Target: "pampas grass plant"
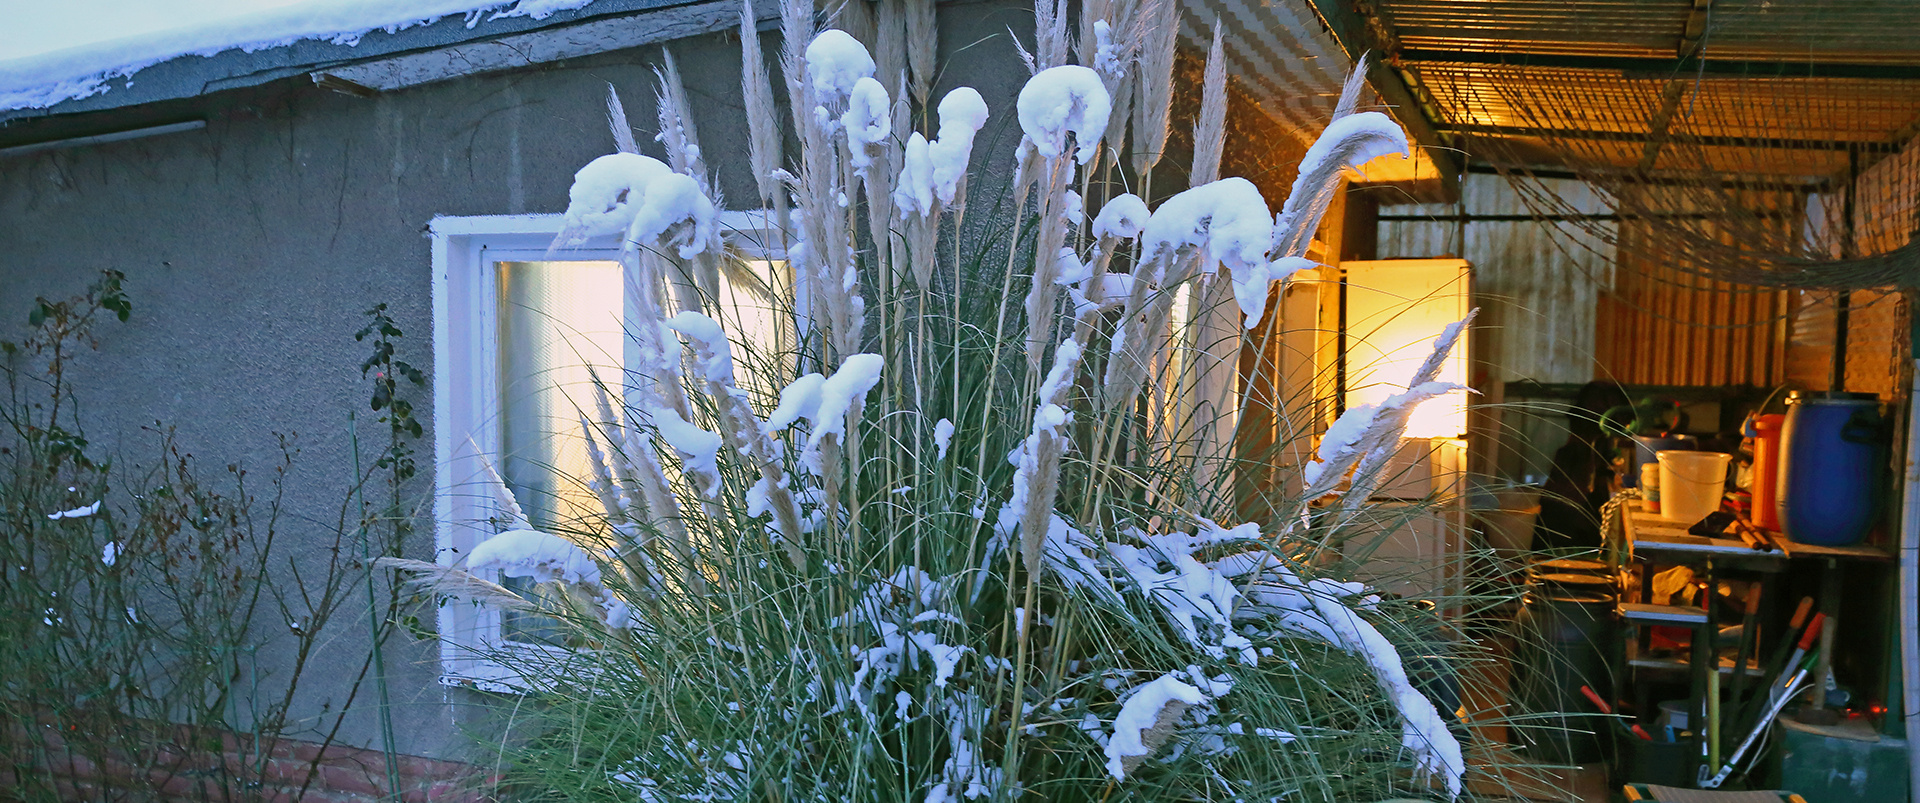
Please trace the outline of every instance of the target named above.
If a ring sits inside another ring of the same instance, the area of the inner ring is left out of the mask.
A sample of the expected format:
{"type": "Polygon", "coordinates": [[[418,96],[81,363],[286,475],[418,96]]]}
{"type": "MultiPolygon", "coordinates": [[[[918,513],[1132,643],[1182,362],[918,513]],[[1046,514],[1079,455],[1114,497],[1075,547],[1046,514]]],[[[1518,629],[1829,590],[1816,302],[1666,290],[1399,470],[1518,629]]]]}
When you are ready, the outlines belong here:
{"type": "MultiPolygon", "coordinates": [[[[1175,8],[1169,0],[1089,2],[1108,46],[1067,42],[1067,5],[1040,0],[1014,187],[988,188],[988,152],[972,153],[974,94],[931,98],[931,2],[885,0],[872,25],[907,25],[905,60],[888,55],[882,75],[851,36],[817,29],[809,0],[783,0],[783,69],[798,153],[785,154],[750,7],[741,16],[748,140],[759,202],[784,229],[796,291],[768,300],[799,334],[787,351],[739,338],[707,279],[733,258],[711,226],[713,204],[670,192],[680,173],[706,188],[672,63],[661,72],[661,122],[672,168],[604,157],[580,172],[568,233],[619,233],[636,317],[627,322],[638,364],[583,396],[581,421],[596,466],[583,478],[605,513],[579,522],[525,522],[504,483],[489,475],[513,529],[460,566],[406,565],[426,588],[456,597],[498,595],[495,572],[572,588],[540,599],[571,650],[493,650],[537,705],[537,736],[511,749],[510,771],[531,798],[561,800],[1363,800],[1459,796],[1465,764],[1444,679],[1462,647],[1428,608],[1382,596],[1354,581],[1325,548],[1366,501],[1415,403],[1458,388],[1424,379],[1382,406],[1353,409],[1330,428],[1305,476],[1269,483],[1235,482],[1269,456],[1235,452],[1230,358],[1257,336],[1234,312],[1301,263],[1302,243],[1352,160],[1406,144],[1383,116],[1347,112],[1326,164],[1306,164],[1278,231],[1249,183],[1229,178],[1183,192],[1151,214],[1136,195],[1111,193],[1131,118],[1132,165],[1146,175],[1166,145],[1175,8]],[[893,111],[860,118],[854,77],[877,81],[893,111]],[[1169,371],[1199,355],[1226,361],[1228,370],[1169,371]],[[1192,322],[1173,316],[1175,297],[1198,298],[1192,322]],[[893,125],[885,138],[849,134],[876,120],[893,125]]],[[[1211,181],[1226,137],[1224,51],[1215,35],[1192,174],[1211,181]]],[[[1458,326],[1437,334],[1434,365],[1457,344],[1458,326]]],[[[633,141],[615,104],[615,142],[633,141]]]]}

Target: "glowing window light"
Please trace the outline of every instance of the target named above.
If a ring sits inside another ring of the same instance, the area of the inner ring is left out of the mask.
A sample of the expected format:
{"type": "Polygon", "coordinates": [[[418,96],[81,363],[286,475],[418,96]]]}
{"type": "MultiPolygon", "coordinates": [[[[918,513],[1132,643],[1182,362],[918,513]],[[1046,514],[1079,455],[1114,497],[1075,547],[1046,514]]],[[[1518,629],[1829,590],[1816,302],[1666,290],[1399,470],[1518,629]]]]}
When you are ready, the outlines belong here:
{"type": "MultiPolygon", "coordinates": [[[[1411,259],[1345,262],[1341,266],[1346,274],[1346,326],[1342,334],[1342,358],[1346,373],[1345,405],[1376,404],[1405,390],[1414,373],[1432,351],[1432,341],[1446,326],[1463,318],[1469,309],[1469,263],[1458,259],[1411,259]]],[[[1461,438],[1466,431],[1466,398],[1461,392],[1424,402],[1414,411],[1404,436],[1408,438],[1461,438]]],[[[1438,380],[1467,385],[1467,342],[1463,337],[1442,367],[1438,380]]]]}

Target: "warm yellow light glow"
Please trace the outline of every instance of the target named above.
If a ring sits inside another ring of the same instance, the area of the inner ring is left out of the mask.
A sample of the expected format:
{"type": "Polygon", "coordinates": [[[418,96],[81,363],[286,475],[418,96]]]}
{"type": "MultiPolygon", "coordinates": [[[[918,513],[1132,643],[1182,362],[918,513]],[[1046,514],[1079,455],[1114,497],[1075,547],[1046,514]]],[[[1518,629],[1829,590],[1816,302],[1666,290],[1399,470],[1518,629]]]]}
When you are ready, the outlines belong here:
{"type": "MultiPolygon", "coordinates": [[[[1456,259],[1350,261],[1341,265],[1347,276],[1345,348],[1346,405],[1376,404],[1407,389],[1408,382],[1432,351],[1432,342],[1447,325],[1464,318],[1468,310],[1468,262],[1456,259]]],[[[1413,412],[1405,438],[1457,438],[1466,431],[1466,395],[1458,392],[1423,403],[1413,412]]],[[[1441,368],[1439,381],[1467,384],[1467,341],[1464,337],[1441,368]]]]}
{"type": "MultiPolygon", "coordinates": [[[[578,478],[594,477],[580,417],[598,418],[594,375],[607,384],[613,405],[621,405],[626,387],[652,378],[633,375],[637,347],[629,335],[631,294],[620,262],[601,260],[503,261],[497,263],[500,386],[499,415],[505,479],[536,524],[545,527],[577,527],[601,514],[601,499],[578,478]]],[[[735,363],[772,360],[791,350],[793,339],[791,320],[779,302],[790,282],[785,261],[752,260],[720,278],[718,298],[704,309],[728,331],[735,363]]],[[[735,365],[739,385],[765,399],[779,392],[762,378],[772,373],[735,365]]]]}
{"type": "Polygon", "coordinates": [[[499,404],[500,438],[505,478],[532,520],[541,527],[558,528],[589,520],[602,508],[597,496],[576,478],[592,476],[580,416],[596,417],[594,374],[617,395],[624,377],[621,359],[624,337],[621,324],[621,264],[611,261],[502,261],[497,264],[500,392],[499,404]]]}
{"type": "Polygon", "coordinates": [[[752,363],[774,359],[775,355],[790,354],[795,347],[792,317],[783,299],[791,297],[791,272],[785,260],[745,260],[740,265],[744,272],[736,275],[721,274],[718,299],[712,313],[727,331],[736,363],[736,383],[752,392],[769,397],[776,395],[780,389],[768,383],[773,372],[751,369],[752,363]]]}

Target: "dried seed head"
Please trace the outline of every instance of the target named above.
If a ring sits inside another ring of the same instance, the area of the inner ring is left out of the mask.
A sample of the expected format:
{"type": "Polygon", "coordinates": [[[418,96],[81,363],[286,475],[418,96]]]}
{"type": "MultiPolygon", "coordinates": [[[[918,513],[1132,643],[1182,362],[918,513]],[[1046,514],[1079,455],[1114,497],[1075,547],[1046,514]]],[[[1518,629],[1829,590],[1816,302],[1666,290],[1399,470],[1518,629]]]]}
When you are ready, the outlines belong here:
{"type": "Polygon", "coordinates": [[[1194,128],[1194,158],[1190,181],[1194,187],[1210,183],[1218,178],[1224,149],[1227,96],[1223,38],[1224,27],[1216,17],[1211,47],[1204,73],[1201,107],[1194,128]]]}

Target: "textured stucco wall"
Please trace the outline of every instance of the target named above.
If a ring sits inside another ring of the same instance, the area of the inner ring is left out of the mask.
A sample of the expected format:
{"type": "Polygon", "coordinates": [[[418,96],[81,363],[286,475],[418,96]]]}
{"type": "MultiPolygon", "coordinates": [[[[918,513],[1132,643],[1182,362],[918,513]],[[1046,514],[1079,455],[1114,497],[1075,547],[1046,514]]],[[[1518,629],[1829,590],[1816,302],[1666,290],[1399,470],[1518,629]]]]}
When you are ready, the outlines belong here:
{"type": "MultiPolygon", "coordinates": [[[[318,544],[330,542],[351,473],[347,415],[365,409],[368,390],[356,369],[368,351],[351,337],[369,306],[385,301],[405,332],[399,356],[432,371],[429,245],[422,229],[433,216],[561,211],[573,170],[613,148],[603,120],[606,83],[619,87],[645,147],[654,117],[651,70],[660,50],[647,48],[356,98],[289,82],[203,98],[207,130],[0,160],[0,338],[15,338],[33,297],[77,294],[102,267],[124,270],[135,307],[132,322],[103,328],[99,352],[84,357],[79,374],[88,433],[102,450],[139,460],[153,453],[141,426],[166,421],[212,474],[230,462],[266,467],[275,460],[273,432],[298,433],[301,450],[289,478],[283,541],[311,561],[318,544]]],[[[940,4],[941,89],[965,83],[981,90],[994,112],[976,159],[1004,160],[1019,131],[1011,122],[1012,97],[1025,77],[1007,30],[1032,30],[1030,6],[995,2],[940,4]]],[[[398,636],[390,643],[390,678],[401,752],[458,758],[465,755],[461,726],[490,710],[486,697],[440,688],[435,645],[398,636]]],[[[752,197],[740,117],[738,43],[730,35],[712,35],[671,44],[687,80],[702,144],[729,198],[752,197]]],[[[354,668],[367,643],[364,609],[349,608],[316,671],[305,680],[304,711],[341,703],[354,668]]],[[[355,745],[378,745],[368,688],[343,734],[355,745]]],[[[431,559],[432,523],[423,520],[407,556],[431,559]]],[[[415,495],[428,512],[432,478],[423,476],[415,495]]],[[[431,423],[433,404],[423,391],[417,398],[419,417],[431,423]]],[[[428,466],[432,433],[419,444],[428,466]]],[[[772,64],[778,36],[765,36],[772,64]]]]}

